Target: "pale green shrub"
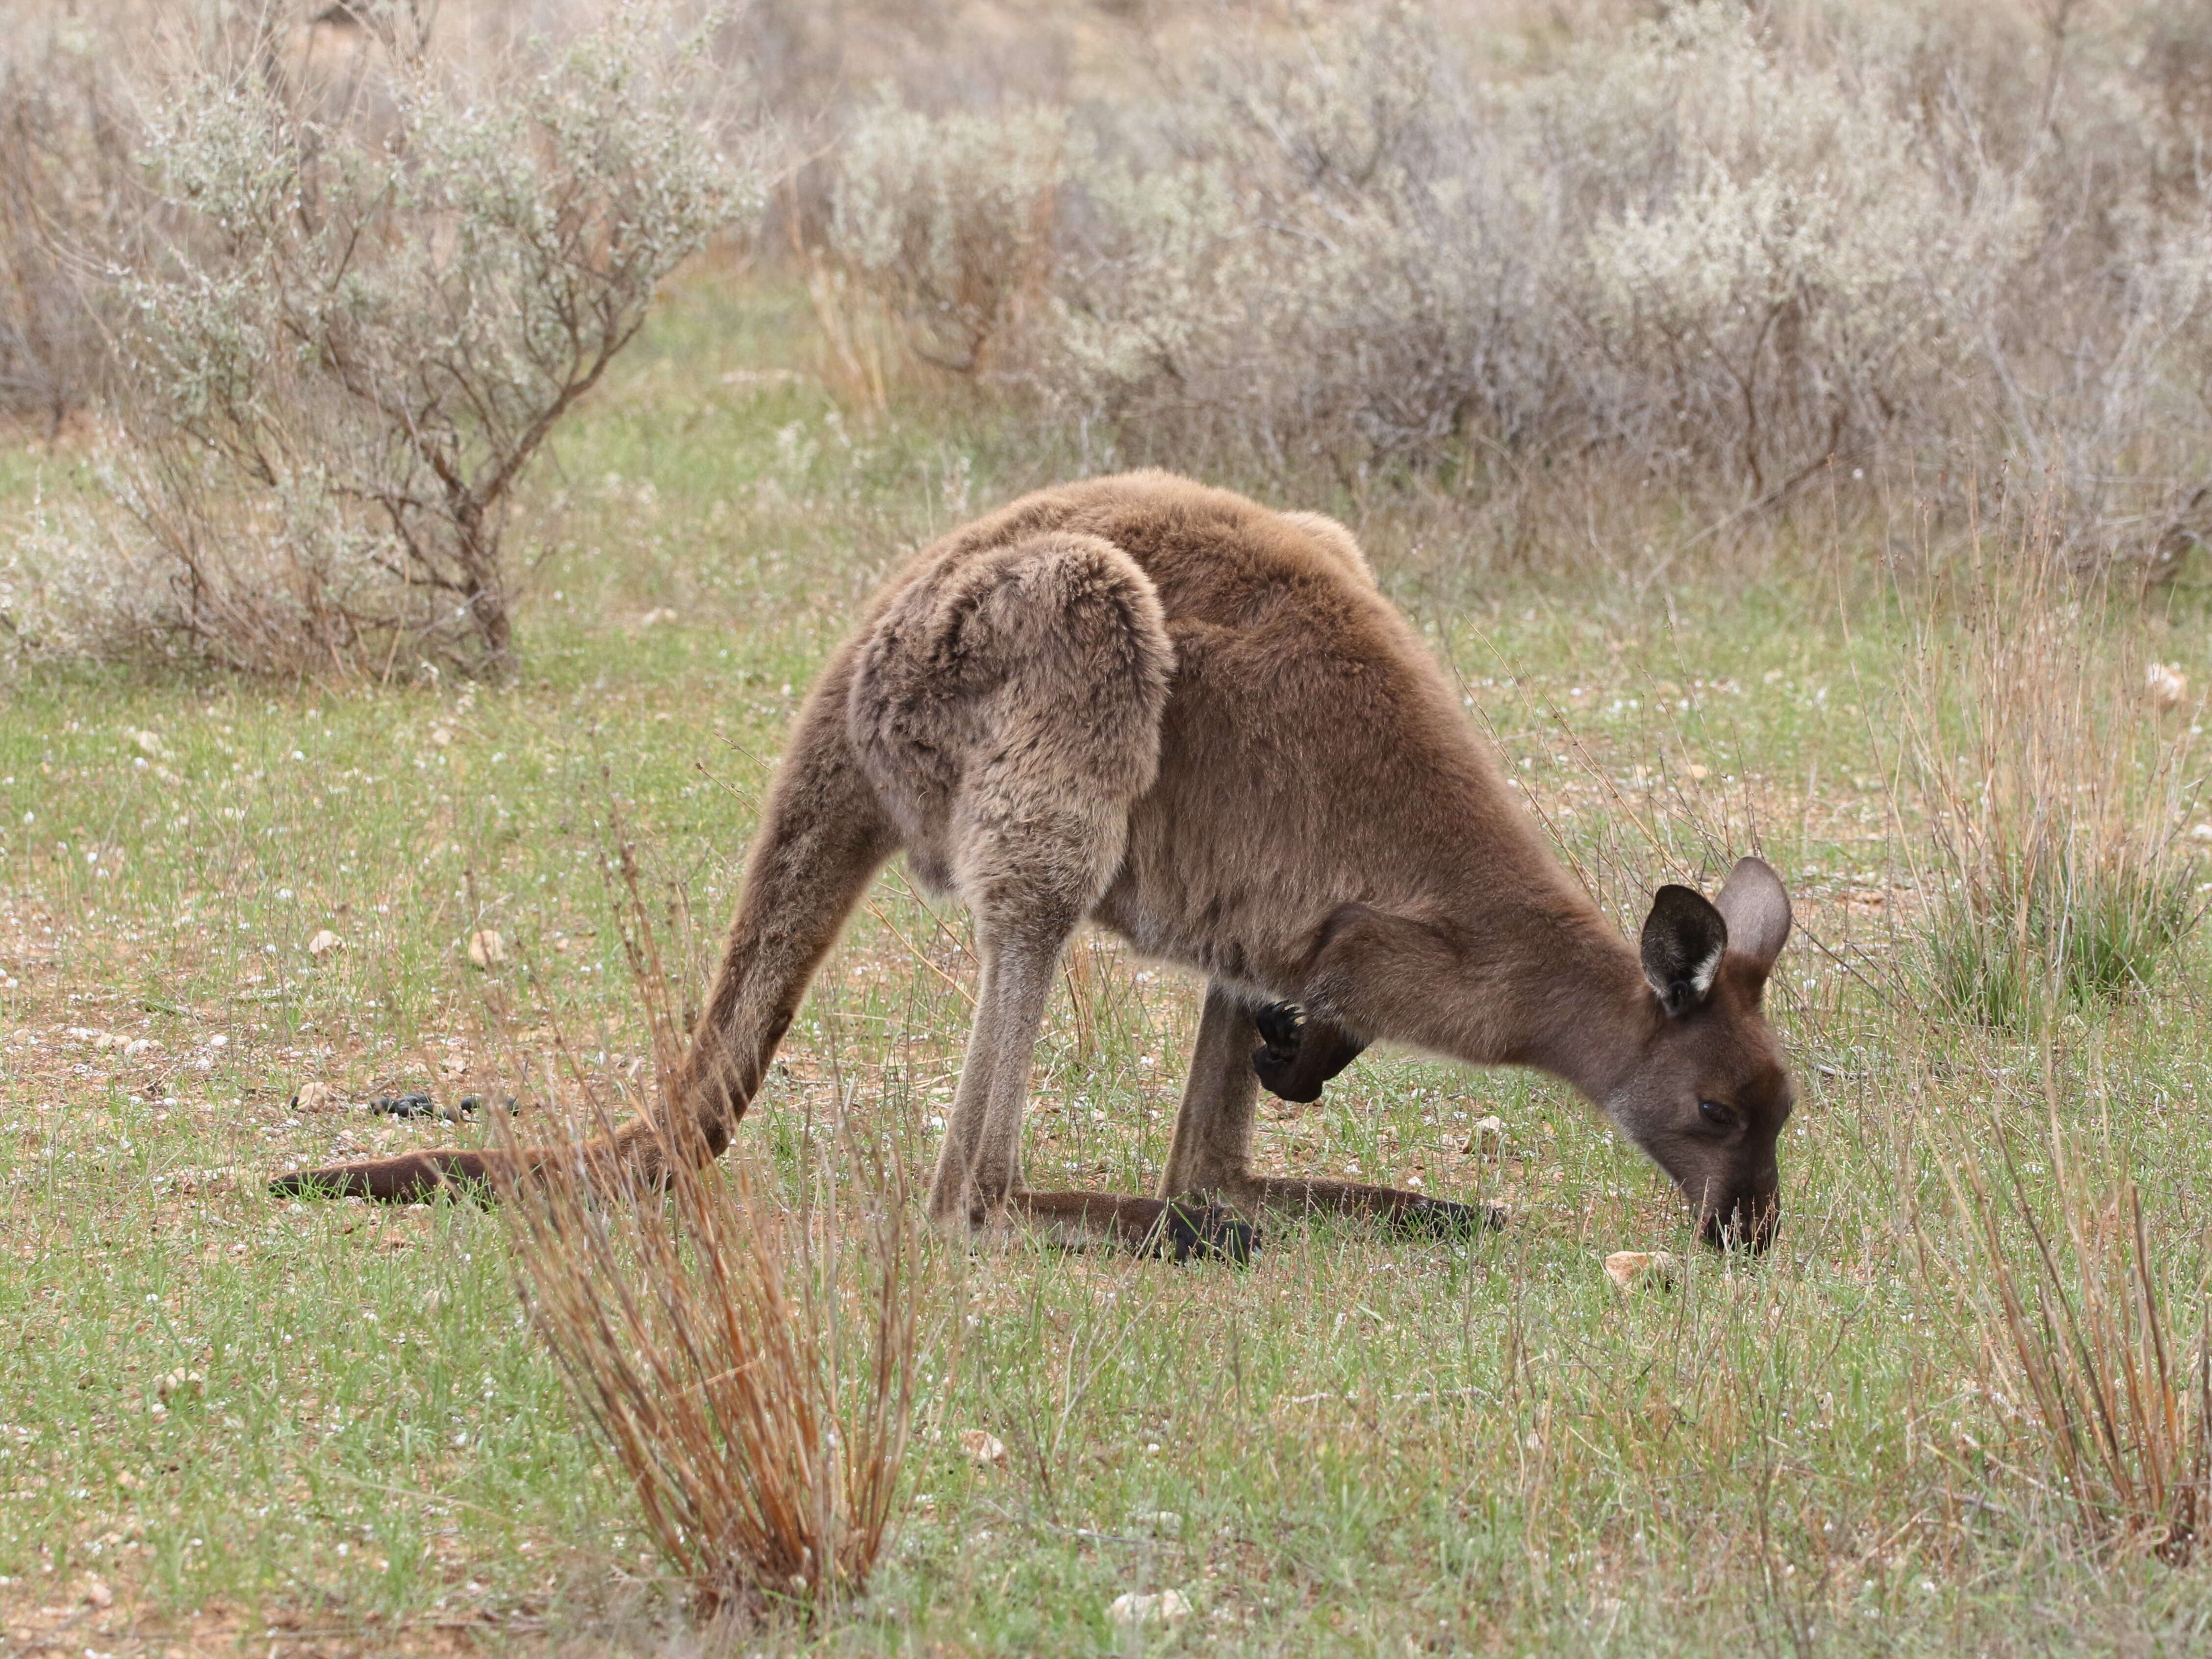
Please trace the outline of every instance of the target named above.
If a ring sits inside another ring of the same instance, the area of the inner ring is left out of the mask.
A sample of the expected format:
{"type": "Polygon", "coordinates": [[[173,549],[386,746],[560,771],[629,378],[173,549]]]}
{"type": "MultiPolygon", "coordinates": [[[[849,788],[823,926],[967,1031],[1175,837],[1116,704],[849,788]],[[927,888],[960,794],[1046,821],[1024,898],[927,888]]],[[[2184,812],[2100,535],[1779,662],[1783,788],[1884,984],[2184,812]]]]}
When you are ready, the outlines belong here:
{"type": "Polygon", "coordinates": [[[1929,148],[1883,94],[1879,72],[1848,76],[1845,64],[1777,53],[1760,44],[1739,9],[1691,8],[1641,30],[1626,48],[1588,54],[1532,92],[1547,125],[1565,130],[1599,191],[1613,198],[1587,232],[1592,343],[1623,374],[1622,403],[1650,410],[1662,447],[1719,451],[1762,493],[1790,471],[1869,447],[1898,421],[1923,415],[1931,392],[1959,378],[1972,337],[1952,325],[1977,312],[1983,274],[2011,255],[2006,215],[1948,193],[1929,148]]]}
{"type": "Polygon", "coordinates": [[[889,297],[920,349],[932,362],[965,372],[988,368],[999,338],[1017,325],[1050,273],[1058,188],[1067,161],[1068,121],[1063,112],[1024,106],[994,116],[958,112],[933,119],[902,108],[885,95],[858,125],[848,142],[843,184],[833,203],[833,228],[844,258],[872,286],[889,297]]]}
{"type": "Polygon", "coordinates": [[[129,444],[108,471],[124,521],[77,544],[92,572],[56,589],[100,599],[71,608],[80,643],[167,641],[243,667],[393,671],[433,658],[495,672],[511,665],[514,588],[501,538],[515,483],[559,422],[636,333],[659,282],[714,229],[758,205],[759,166],[719,149],[699,111],[700,84],[716,73],[696,46],[669,39],[659,10],[627,7],[497,84],[463,84],[389,32],[375,64],[378,96],[325,114],[255,69],[198,70],[172,88],[143,132],[143,179],[175,229],[161,258],[113,276],[131,325],[125,346],[134,393],[122,407],[129,444]]]}
{"type": "Polygon", "coordinates": [[[86,246],[127,252],[141,218],[127,148],[124,88],[99,29],[74,13],[39,21],[18,20],[12,47],[0,46],[0,410],[39,419],[49,436],[112,383],[112,362],[92,295],[100,288],[82,254],[86,246]]]}
{"type": "Polygon", "coordinates": [[[1427,459],[1472,422],[1492,433],[1524,429],[1547,398],[1553,357],[1537,311],[1539,213],[1501,191],[1495,150],[1415,15],[1394,10],[1318,23],[1297,55],[1248,42],[1222,47],[1164,118],[1159,160],[1132,146],[1079,181],[1085,204],[1070,216],[1087,234],[1068,252],[1056,314],[1063,325],[1036,373],[1062,404],[1105,424],[1150,459],[1226,452],[1285,469],[1314,459],[1346,471],[1401,457],[1427,459]]]}

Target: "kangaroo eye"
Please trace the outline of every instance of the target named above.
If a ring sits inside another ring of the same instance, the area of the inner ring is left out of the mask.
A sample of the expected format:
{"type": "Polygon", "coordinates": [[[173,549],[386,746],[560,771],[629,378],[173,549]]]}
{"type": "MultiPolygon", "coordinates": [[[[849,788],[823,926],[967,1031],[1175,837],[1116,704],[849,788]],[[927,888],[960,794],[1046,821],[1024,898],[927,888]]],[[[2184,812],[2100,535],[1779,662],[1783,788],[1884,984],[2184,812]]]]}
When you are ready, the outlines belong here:
{"type": "Polygon", "coordinates": [[[1734,1115],[1728,1107],[1717,1102],[1702,1098],[1698,1103],[1698,1110],[1706,1121],[1717,1127],[1728,1127],[1733,1123],[1734,1115]]]}

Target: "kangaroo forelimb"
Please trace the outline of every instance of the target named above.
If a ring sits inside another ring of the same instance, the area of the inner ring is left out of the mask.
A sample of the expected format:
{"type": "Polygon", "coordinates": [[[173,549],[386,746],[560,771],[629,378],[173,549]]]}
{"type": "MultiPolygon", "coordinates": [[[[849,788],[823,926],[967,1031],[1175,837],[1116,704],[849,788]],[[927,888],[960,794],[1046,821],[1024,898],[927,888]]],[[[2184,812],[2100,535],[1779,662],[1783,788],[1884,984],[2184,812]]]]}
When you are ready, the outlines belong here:
{"type": "Polygon", "coordinates": [[[1257,1010],[1252,1017],[1264,1043],[1252,1053],[1252,1067],[1264,1087],[1281,1099],[1297,1103],[1310,1103],[1319,1099],[1327,1083],[1347,1067],[1368,1047],[1368,1042],[1333,1024],[1311,1017],[1296,1003],[1275,1002],[1257,1010]]]}

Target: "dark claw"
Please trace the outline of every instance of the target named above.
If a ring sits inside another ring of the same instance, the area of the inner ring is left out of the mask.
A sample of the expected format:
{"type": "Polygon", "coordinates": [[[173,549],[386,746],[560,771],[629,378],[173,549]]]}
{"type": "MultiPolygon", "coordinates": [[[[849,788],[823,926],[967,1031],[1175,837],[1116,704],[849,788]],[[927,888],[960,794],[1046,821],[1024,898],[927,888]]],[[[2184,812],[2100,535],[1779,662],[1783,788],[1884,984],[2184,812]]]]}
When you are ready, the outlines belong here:
{"type": "Polygon", "coordinates": [[[1253,1015],[1254,1023],[1268,1049],[1287,1060],[1295,1056],[1297,1048],[1300,1030],[1304,1018],[1304,1011],[1300,1005],[1287,1001],[1277,1001],[1260,1008],[1253,1015]]]}
{"type": "Polygon", "coordinates": [[[1252,1225],[1233,1212],[1218,1206],[1169,1205],[1160,1220],[1158,1252],[1176,1265],[1203,1259],[1219,1259],[1238,1267],[1247,1266],[1260,1241],[1252,1225]]]}

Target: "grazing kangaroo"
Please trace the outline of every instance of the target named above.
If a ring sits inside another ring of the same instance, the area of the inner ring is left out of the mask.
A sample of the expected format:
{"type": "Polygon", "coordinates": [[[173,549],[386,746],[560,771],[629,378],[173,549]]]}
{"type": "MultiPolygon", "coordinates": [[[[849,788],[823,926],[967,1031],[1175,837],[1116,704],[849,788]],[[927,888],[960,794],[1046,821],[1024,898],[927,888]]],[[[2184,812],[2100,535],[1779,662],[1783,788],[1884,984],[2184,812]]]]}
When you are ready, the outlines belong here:
{"type": "MultiPolygon", "coordinates": [[[[1037,1226],[1064,1240],[1242,1256],[1261,1209],[1361,1211],[1429,1228],[1495,1224],[1474,1209],[1380,1186],[1258,1176],[1249,1165],[1258,1083],[1307,1101],[1370,1040],[1385,1039],[1468,1062],[1528,1065],[1561,1077],[1599,1105],[1679,1186],[1710,1242],[1765,1245],[1778,1217],[1777,1145],[1793,1088],[1760,1000],[1791,919],[1776,874],[1755,858],[1738,863],[1714,902],[1682,886],[1662,886],[1633,950],[1548,850],[1428,651],[1380,592],[1348,531],[1322,516],[1283,513],[1155,471],[1035,493],[929,547],[890,585],[826,668],[799,714],[760,822],[732,927],[665,1126],[632,1122],[590,1155],[653,1177],[670,1158],[719,1156],[757,1088],[811,978],[879,866],[902,848],[924,885],[956,895],[973,911],[981,969],[974,1024],[928,1205],[940,1224],[1037,1226]],[[1153,956],[1209,976],[1195,1047],[1159,1198],[1031,1191],[1022,1178],[1019,1137],[1034,1048],[1065,944],[1087,916],[1153,956]]],[[[507,1153],[441,1150],[281,1176],[276,1188],[411,1200],[452,1178],[513,1177],[507,1153]]]]}

